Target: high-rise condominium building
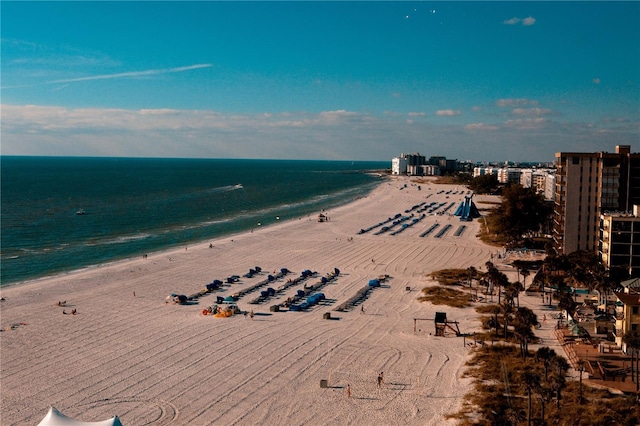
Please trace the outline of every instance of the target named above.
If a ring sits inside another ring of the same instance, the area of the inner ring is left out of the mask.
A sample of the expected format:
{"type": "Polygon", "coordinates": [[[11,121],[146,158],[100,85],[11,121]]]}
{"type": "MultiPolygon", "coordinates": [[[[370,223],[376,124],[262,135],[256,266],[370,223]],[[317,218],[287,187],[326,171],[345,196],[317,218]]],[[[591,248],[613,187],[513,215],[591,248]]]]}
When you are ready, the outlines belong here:
{"type": "Polygon", "coordinates": [[[630,152],[630,145],[617,146],[615,153],[600,152],[594,153],[560,152],[555,154],[557,171],[554,216],[554,239],[558,252],[567,254],[580,250],[597,252],[600,233],[600,214],[607,212],[631,212],[635,203],[640,205],[640,154],[630,152]]]}
{"type": "Polygon", "coordinates": [[[635,205],[632,213],[626,213],[608,212],[601,215],[599,250],[599,254],[603,264],[609,269],[616,267],[625,269],[631,277],[640,277],[640,205],[635,205]]]}

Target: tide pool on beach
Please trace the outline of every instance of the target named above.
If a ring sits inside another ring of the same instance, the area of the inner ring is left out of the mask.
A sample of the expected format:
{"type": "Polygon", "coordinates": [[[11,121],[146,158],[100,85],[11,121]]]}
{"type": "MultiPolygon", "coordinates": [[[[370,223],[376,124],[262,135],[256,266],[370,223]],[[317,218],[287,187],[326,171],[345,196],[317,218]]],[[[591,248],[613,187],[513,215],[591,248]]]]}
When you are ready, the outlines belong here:
{"type": "Polygon", "coordinates": [[[71,157],[3,157],[1,161],[1,230],[0,285],[4,286],[18,282],[89,267],[147,253],[241,232],[293,218],[305,217],[364,196],[380,183],[380,178],[366,172],[390,167],[387,162],[189,159],[83,158],[71,157]]]}

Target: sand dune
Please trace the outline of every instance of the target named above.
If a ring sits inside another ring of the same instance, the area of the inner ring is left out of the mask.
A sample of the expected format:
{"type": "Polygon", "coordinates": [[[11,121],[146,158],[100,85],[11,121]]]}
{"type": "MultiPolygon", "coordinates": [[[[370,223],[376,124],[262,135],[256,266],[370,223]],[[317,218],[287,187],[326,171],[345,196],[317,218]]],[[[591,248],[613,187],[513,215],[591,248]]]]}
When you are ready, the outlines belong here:
{"type": "Polygon", "coordinates": [[[446,311],[449,318],[459,321],[463,333],[480,329],[474,309],[463,310],[417,302],[419,290],[430,282],[426,274],[440,268],[482,266],[496,250],[477,241],[479,224],[444,215],[430,215],[398,235],[366,233],[358,236],[359,230],[373,225],[422,202],[455,203],[449,214],[463,198],[462,187],[424,184],[400,189],[408,180],[398,179],[382,183],[371,195],[326,213],[330,220],[321,224],[312,216],[217,240],[170,251],[3,289],[1,348],[1,424],[6,425],[38,424],[51,404],[65,414],[89,422],[118,415],[124,425],[327,424],[446,424],[445,415],[457,411],[471,382],[461,377],[469,354],[461,338],[433,336],[433,322],[419,322],[420,331],[414,335],[414,318],[433,318],[436,311],[446,311]],[[240,314],[224,319],[201,315],[202,308],[214,304],[217,295],[228,295],[255,284],[283,266],[293,273],[271,285],[274,289],[307,268],[319,274],[305,283],[311,284],[337,267],[342,274],[321,290],[328,299],[306,312],[271,312],[269,307],[295,294],[304,285],[292,286],[277,298],[259,306],[248,303],[260,293],[249,293],[238,301],[240,309],[256,311],[253,320],[240,314]],[[197,304],[179,305],[164,302],[170,293],[194,294],[214,279],[243,274],[256,265],[263,268],[263,273],[200,298],[197,304]],[[359,306],[345,313],[333,310],[374,278],[388,273],[389,279],[369,294],[362,313],[359,306]],[[435,223],[453,225],[444,236],[418,236],[435,223]],[[379,390],[375,378],[384,370],[384,384],[379,390]],[[462,224],[467,226],[460,236],[453,236],[462,224]],[[320,380],[328,380],[328,388],[320,387],[320,380]],[[351,397],[346,397],[346,385],[350,385],[351,397]],[[75,308],[77,315],[62,315],[75,308]],[[330,311],[332,319],[322,319],[330,311]],[[65,299],[67,306],[56,306],[65,299]]]}

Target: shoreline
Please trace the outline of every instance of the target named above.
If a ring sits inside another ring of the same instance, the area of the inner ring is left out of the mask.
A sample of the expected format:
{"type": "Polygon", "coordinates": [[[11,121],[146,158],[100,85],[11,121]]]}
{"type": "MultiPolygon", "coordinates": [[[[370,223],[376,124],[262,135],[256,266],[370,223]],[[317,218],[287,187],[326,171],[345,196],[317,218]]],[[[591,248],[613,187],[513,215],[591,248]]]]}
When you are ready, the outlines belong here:
{"type": "Polygon", "coordinates": [[[2,424],[37,424],[52,404],[65,414],[83,421],[97,421],[117,414],[124,424],[246,424],[269,423],[306,424],[312,419],[318,424],[368,424],[375,422],[414,424],[454,424],[445,415],[457,411],[472,380],[461,376],[469,354],[457,337],[435,337],[426,322],[415,335],[413,318],[433,318],[436,311],[446,311],[451,319],[459,321],[462,333],[480,329],[475,310],[435,306],[417,301],[420,289],[432,283],[426,274],[447,267],[482,267],[496,249],[477,240],[479,222],[462,222],[448,214],[427,216],[398,235],[357,232],[424,202],[446,205],[462,201],[461,185],[422,184],[422,191],[407,178],[386,179],[366,196],[328,211],[329,220],[321,223],[309,216],[194,244],[148,254],[147,259],[135,258],[2,288],[2,407],[2,424]],[[249,302],[261,293],[251,293],[236,302],[242,311],[254,310],[255,317],[216,318],[201,315],[203,308],[216,303],[216,295],[225,296],[249,288],[281,267],[294,272],[270,285],[277,288],[307,268],[318,274],[304,283],[310,285],[338,267],[342,273],[320,290],[327,299],[303,312],[272,312],[271,305],[284,302],[304,286],[293,286],[266,303],[254,305],[249,302]],[[244,273],[258,264],[264,270],[260,276],[244,279],[186,305],[166,304],[169,293],[194,294],[210,281],[244,273]],[[352,309],[342,312],[334,309],[354,296],[370,279],[385,275],[390,277],[352,309]],[[441,238],[418,236],[434,223],[452,226],[441,238]],[[386,385],[377,390],[375,377],[384,370],[386,385]],[[347,384],[351,389],[351,398],[344,396],[347,384]],[[321,380],[328,380],[328,388],[320,387],[321,380]],[[76,308],[77,315],[62,314],[76,308]],[[456,228],[465,230],[455,237],[456,228]]]}
{"type": "MultiPolygon", "coordinates": [[[[97,263],[69,270],[56,272],[38,277],[24,280],[19,280],[0,285],[0,293],[5,289],[45,280],[49,280],[64,276],[68,276],[93,270],[117,265],[121,263],[131,262],[135,261],[145,254],[149,256],[172,252],[181,250],[186,245],[182,244],[179,246],[175,246],[161,248],[136,255],[120,258],[116,258],[101,263],[97,263]]],[[[278,226],[297,220],[293,218],[281,221],[277,221],[255,227],[252,231],[248,229],[229,232],[229,233],[210,238],[194,240],[185,244],[188,246],[197,246],[201,244],[206,244],[251,233],[256,230],[266,229],[274,226],[278,226]]],[[[382,180],[377,185],[373,186],[367,195],[362,195],[352,200],[330,207],[330,209],[334,209],[343,207],[353,203],[361,198],[365,198],[380,186],[385,184],[389,179],[382,176],[382,180]]]]}

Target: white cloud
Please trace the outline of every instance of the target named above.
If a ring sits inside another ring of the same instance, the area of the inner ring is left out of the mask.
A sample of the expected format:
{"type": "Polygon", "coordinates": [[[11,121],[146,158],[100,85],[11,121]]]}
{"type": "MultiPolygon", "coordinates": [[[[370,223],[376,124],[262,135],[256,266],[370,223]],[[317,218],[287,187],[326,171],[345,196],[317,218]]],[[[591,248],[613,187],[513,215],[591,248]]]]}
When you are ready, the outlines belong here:
{"type": "Polygon", "coordinates": [[[459,110],[445,109],[447,110],[438,110],[436,113],[437,116],[454,116],[461,115],[461,111],[459,110]]]}
{"type": "Polygon", "coordinates": [[[463,127],[467,130],[488,130],[486,131],[493,130],[497,130],[501,127],[494,125],[496,124],[475,123],[470,123],[463,127]]]}
{"type": "Polygon", "coordinates": [[[142,109],[138,112],[142,115],[175,115],[180,113],[180,110],[163,108],[164,109],[142,109]]]}
{"type": "Polygon", "coordinates": [[[358,116],[358,113],[348,111],[344,110],[336,110],[334,111],[326,111],[319,113],[319,119],[328,124],[333,124],[347,120],[358,116]]]}
{"type": "Polygon", "coordinates": [[[262,112],[254,114],[230,114],[209,110],[145,109],[138,110],[5,105],[0,105],[2,113],[2,155],[44,155],[227,158],[333,159],[354,160],[388,160],[399,153],[428,150],[437,155],[486,161],[509,159],[517,161],[552,161],[554,151],[605,151],[618,144],[632,144],[637,142],[638,120],[612,120],[608,123],[575,123],[546,120],[544,116],[522,114],[504,123],[473,122],[466,124],[436,124],[423,119],[412,120],[407,113],[374,115],[346,110],[325,111],[320,113],[302,112],[262,112]],[[430,135],[428,148],[425,144],[424,134],[430,135]]]}
{"type": "Polygon", "coordinates": [[[537,108],[518,108],[514,109],[511,111],[514,115],[531,116],[537,116],[548,115],[552,113],[553,111],[549,109],[535,107],[537,108]]]}
{"type": "Polygon", "coordinates": [[[510,25],[516,25],[521,23],[524,26],[531,26],[535,24],[536,20],[534,17],[530,16],[523,19],[516,17],[511,18],[507,20],[503,21],[503,24],[510,25]]]}
{"type": "Polygon", "coordinates": [[[426,115],[426,113],[424,112],[410,112],[409,111],[408,116],[413,117],[425,117],[426,115]]]}
{"type": "Polygon", "coordinates": [[[510,108],[515,107],[530,106],[534,106],[539,105],[537,101],[524,98],[508,98],[504,99],[498,99],[495,104],[499,107],[508,107],[510,108]]]}
{"type": "Polygon", "coordinates": [[[515,128],[521,130],[526,130],[539,129],[543,127],[548,122],[542,117],[535,117],[537,118],[532,118],[509,120],[504,123],[504,127],[515,128]]]}
{"type": "Polygon", "coordinates": [[[183,72],[197,69],[213,67],[213,64],[196,64],[187,66],[164,69],[154,69],[150,70],[129,72],[109,74],[97,75],[66,79],[60,79],[46,82],[48,84],[69,83],[74,82],[109,79],[127,78],[143,76],[156,75],[183,72]]]}
{"type": "Polygon", "coordinates": [[[468,130],[473,130],[490,131],[494,131],[499,129],[499,127],[500,126],[483,123],[472,123],[465,125],[465,129],[468,130]]]}

